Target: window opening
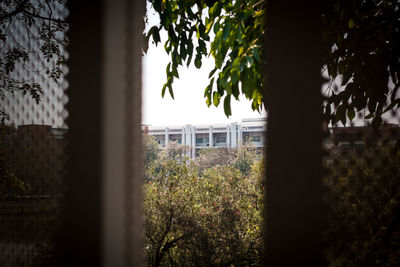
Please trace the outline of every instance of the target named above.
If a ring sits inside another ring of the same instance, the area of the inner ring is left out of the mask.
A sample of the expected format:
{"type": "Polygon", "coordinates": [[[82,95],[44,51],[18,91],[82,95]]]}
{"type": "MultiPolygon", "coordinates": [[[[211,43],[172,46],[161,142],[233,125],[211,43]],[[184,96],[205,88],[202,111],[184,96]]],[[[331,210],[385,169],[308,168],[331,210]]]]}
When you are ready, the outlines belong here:
{"type": "MultiPolygon", "coordinates": [[[[213,60],[204,59],[200,70],[192,65],[179,71],[179,79],[175,74],[173,100],[166,85],[163,99],[161,96],[164,83],[172,79],[167,77],[172,69],[163,47],[168,44],[166,32],[159,32],[162,43],[157,46],[151,43],[153,36],[149,37],[149,48],[143,59],[143,122],[144,126],[143,131],[146,155],[144,192],[145,228],[145,240],[144,251],[146,265],[192,265],[223,265],[229,262],[236,262],[241,258],[256,265],[260,262],[263,248],[262,193],[263,162],[261,152],[243,146],[244,140],[242,133],[242,127],[254,127],[265,135],[265,115],[252,111],[250,102],[242,97],[238,103],[232,99],[232,116],[227,118],[222,105],[208,108],[204,100],[204,90],[210,82],[209,74],[214,64],[213,60]],[[165,142],[162,149],[158,149],[161,142],[165,142]]],[[[148,7],[148,18],[147,32],[154,31],[153,25],[158,25],[158,16],[148,7]]],[[[261,151],[264,145],[260,142],[261,151]]],[[[179,36],[188,35],[183,32],[179,36]]],[[[193,59],[197,56],[194,52],[193,59]]]]}

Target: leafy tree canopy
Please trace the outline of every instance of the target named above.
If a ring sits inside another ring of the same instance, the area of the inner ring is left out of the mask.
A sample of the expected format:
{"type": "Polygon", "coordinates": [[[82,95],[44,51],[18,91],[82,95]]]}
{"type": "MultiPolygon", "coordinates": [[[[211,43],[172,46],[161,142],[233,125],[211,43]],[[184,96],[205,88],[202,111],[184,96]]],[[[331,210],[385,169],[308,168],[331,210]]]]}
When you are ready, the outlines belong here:
{"type": "MultiPolygon", "coordinates": [[[[253,110],[260,110],[263,104],[261,65],[262,37],[266,28],[264,21],[264,15],[267,5],[265,0],[226,0],[222,1],[208,0],[148,0],[160,18],[160,23],[150,28],[146,35],[148,42],[160,43],[160,31],[164,30],[169,34],[164,46],[171,60],[166,69],[167,80],[162,89],[163,97],[167,89],[173,98],[172,84],[175,78],[179,78],[178,66],[193,63],[197,68],[201,67],[203,58],[211,55],[215,61],[215,67],[209,74],[210,82],[204,93],[207,106],[213,105],[218,106],[223,100],[225,115],[231,115],[230,102],[232,98],[238,99],[240,94],[251,100],[253,110]]],[[[326,121],[334,124],[340,121],[345,124],[346,119],[353,120],[358,112],[367,110],[366,119],[372,118],[374,124],[378,125],[382,122],[381,115],[388,111],[394,111],[400,106],[400,99],[397,93],[399,85],[400,55],[400,35],[399,31],[400,15],[400,3],[396,0],[368,0],[364,1],[350,0],[330,1],[324,0],[321,21],[323,25],[322,35],[324,50],[321,67],[326,70],[331,82],[324,94],[323,114],[326,121]]]]}
{"type": "Polygon", "coordinates": [[[179,78],[178,66],[183,65],[189,66],[193,60],[196,68],[201,68],[203,58],[212,54],[215,60],[215,68],[209,73],[210,83],[205,89],[204,95],[208,106],[212,104],[218,106],[223,100],[225,115],[231,116],[231,107],[230,103],[232,98],[238,99],[241,93],[251,100],[253,110],[261,111],[262,103],[262,96],[261,92],[262,78],[260,70],[261,58],[261,48],[264,29],[264,1],[255,0],[249,1],[242,0],[234,1],[203,1],[197,0],[185,1],[181,0],[173,1],[150,0],[151,5],[160,17],[160,25],[153,26],[147,34],[148,40],[156,44],[160,43],[160,31],[163,29],[168,32],[168,39],[165,43],[165,50],[171,56],[171,60],[166,69],[167,81],[162,90],[163,97],[167,88],[173,98],[172,84],[175,78],[179,78]]]}
{"type": "Polygon", "coordinates": [[[259,266],[263,249],[262,213],[263,209],[263,177],[261,155],[257,154],[255,149],[250,149],[244,152],[239,149],[228,154],[224,153],[217,149],[206,149],[207,153],[202,155],[200,160],[191,160],[186,156],[187,148],[181,145],[171,144],[166,149],[156,154],[153,153],[154,143],[147,137],[146,148],[147,154],[145,167],[146,181],[144,188],[145,235],[146,239],[145,252],[146,266],[185,266],[189,265],[204,266],[259,266]],[[211,163],[208,158],[213,159],[219,157],[224,157],[218,162],[211,163]],[[247,163],[243,164],[242,154],[248,154],[247,163]],[[242,168],[243,165],[248,165],[250,169],[242,168]],[[241,160],[241,164],[236,163],[241,160]]]}
{"type": "Polygon", "coordinates": [[[384,139],[375,146],[360,150],[331,151],[330,155],[325,159],[326,175],[323,180],[326,190],[324,197],[324,203],[328,213],[324,235],[325,247],[325,254],[331,266],[367,266],[371,265],[382,266],[398,266],[400,262],[400,157],[399,144],[384,139]]]}
{"type": "MultiPolygon", "coordinates": [[[[60,0],[5,0],[0,2],[0,101],[4,101],[5,97],[7,93],[21,92],[29,95],[38,103],[43,93],[43,83],[51,81],[56,82],[62,78],[62,66],[65,62],[65,57],[63,51],[63,47],[68,43],[65,34],[68,25],[61,17],[57,17],[57,9],[64,7],[66,1],[60,0]],[[32,75],[23,75],[29,73],[32,75]]],[[[4,120],[8,115],[0,106],[0,119],[4,120]]]]}
{"type": "MultiPolygon", "coordinates": [[[[242,148],[225,154],[223,149],[204,149],[194,161],[186,157],[184,147],[173,144],[148,159],[145,169],[147,179],[144,185],[145,235],[146,239],[145,252],[146,266],[262,266],[264,226],[262,215],[265,195],[264,184],[264,168],[266,159],[253,148],[242,148]]],[[[400,143],[389,139],[381,139],[375,147],[331,148],[327,153],[323,163],[326,170],[323,182],[325,191],[323,201],[326,212],[324,233],[324,256],[328,266],[400,266],[400,143]]],[[[152,146],[145,146],[148,154],[154,155],[152,146]]]]}

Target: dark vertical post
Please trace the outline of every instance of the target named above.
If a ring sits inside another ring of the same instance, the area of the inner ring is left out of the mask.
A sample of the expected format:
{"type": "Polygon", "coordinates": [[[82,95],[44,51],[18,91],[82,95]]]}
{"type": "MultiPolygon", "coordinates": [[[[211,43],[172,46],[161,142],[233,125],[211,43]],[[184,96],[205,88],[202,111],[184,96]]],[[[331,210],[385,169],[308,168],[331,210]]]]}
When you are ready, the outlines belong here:
{"type": "Polygon", "coordinates": [[[57,260],[61,266],[99,266],[101,262],[101,169],[102,162],[101,151],[101,139],[102,129],[101,114],[102,48],[102,13],[103,1],[68,1],[70,15],[68,19],[70,23],[69,37],[70,43],[67,49],[69,56],[68,63],[69,73],[67,77],[69,84],[67,91],[68,99],[67,109],[69,113],[67,124],[69,128],[68,133],[68,146],[67,153],[68,157],[65,182],[66,186],[64,214],[57,246],[57,260]]]}
{"type": "Polygon", "coordinates": [[[266,20],[265,54],[266,58],[266,80],[265,97],[268,114],[267,143],[267,161],[266,238],[266,252],[265,261],[268,266],[314,266],[322,265],[321,248],[322,215],[321,206],[321,91],[322,78],[320,74],[321,66],[321,47],[320,10],[319,1],[273,1],[268,1],[266,20]]]}
{"type": "Polygon", "coordinates": [[[143,135],[141,123],[142,117],[142,60],[144,41],[143,30],[144,32],[145,1],[136,1],[126,0],[126,9],[125,13],[126,19],[126,40],[127,54],[125,64],[125,77],[126,81],[125,94],[125,175],[125,209],[126,213],[125,218],[125,266],[142,266],[144,257],[143,252],[144,245],[143,234],[144,219],[143,204],[143,198],[142,194],[144,178],[143,169],[144,156],[142,144],[143,135]]]}

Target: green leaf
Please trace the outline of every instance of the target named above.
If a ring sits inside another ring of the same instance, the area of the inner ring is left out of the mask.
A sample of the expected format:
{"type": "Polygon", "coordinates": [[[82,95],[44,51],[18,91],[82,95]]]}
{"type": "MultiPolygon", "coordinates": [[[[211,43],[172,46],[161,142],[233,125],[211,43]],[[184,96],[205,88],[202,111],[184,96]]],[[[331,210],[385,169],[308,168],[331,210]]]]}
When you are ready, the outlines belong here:
{"type": "Polygon", "coordinates": [[[171,50],[171,40],[167,40],[164,45],[164,48],[167,53],[169,53],[171,50]]]}
{"type": "Polygon", "coordinates": [[[189,43],[188,47],[186,52],[187,52],[188,57],[187,62],[187,66],[189,66],[193,55],[193,44],[191,43],[189,43]]]}
{"type": "Polygon", "coordinates": [[[259,49],[256,47],[255,49],[254,47],[253,54],[254,59],[258,62],[260,61],[259,49]]]}
{"type": "Polygon", "coordinates": [[[174,96],[172,88],[170,84],[168,86],[169,92],[172,98],[173,100],[174,98],[174,96]]]}
{"type": "Polygon", "coordinates": [[[167,83],[165,83],[162,88],[162,92],[161,93],[162,98],[164,98],[165,93],[167,85],[167,83]]]}
{"type": "Polygon", "coordinates": [[[169,37],[174,43],[178,41],[178,38],[175,33],[173,26],[171,25],[168,29],[168,35],[169,37]]]}
{"type": "MultiPolygon", "coordinates": [[[[227,81],[229,74],[230,73],[225,70],[222,73],[221,71],[219,76],[220,78],[220,82],[221,88],[224,90],[225,89],[227,85],[227,81]]],[[[218,92],[222,95],[223,95],[223,91],[220,91],[222,92],[218,92]]]]}
{"type": "Polygon", "coordinates": [[[209,74],[208,78],[211,78],[217,70],[217,68],[214,68],[209,74]]]}
{"type": "Polygon", "coordinates": [[[243,54],[244,50],[244,46],[240,47],[238,54],[238,56],[241,56],[243,54]]]}
{"type": "Polygon", "coordinates": [[[213,30],[216,35],[219,30],[220,24],[218,20],[214,25],[213,30]]]}
{"type": "Polygon", "coordinates": [[[233,84],[237,83],[239,79],[238,73],[236,69],[232,69],[230,73],[231,75],[231,80],[233,84]]]}
{"type": "Polygon", "coordinates": [[[223,60],[223,58],[221,54],[222,53],[218,53],[215,58],[215,67],[217,68],[221,68],[222,66],[223,60]]]}
{"type": "Polygon", "coordinates": [[[328,103],[325,107],[325,112],[324,116],[325,115],[328,120],[331,115],[331,104],[328,103]]]}
{"type": "Polygon", "coordinates": [[[209,85],[206,88],[206,89],[204,93],[204,97],[206,97],[206,103],[208,107],[210,106],[212,102],[211,100],[212,90],[214,79],[215,78],[212,78],[209,85]]]}
{"type": "Polygon", "coordinates": [[[355,23],[353,19],[350,19],[348,22],[348,26],[351,30],[352,29],[355,27],[355,23]]]}
{"type": "Polygon", "coordinates": [[[210,107],[211,103],[211,96],[207,96],[206,99],[206,103],[207,107],[210,107]]]}
{"type": "Polygon", "coordinates": [[[179,75],[176,67],[175,66],[172,68],[172,72],[173,76],[174,76],[179,79],[179,75]]]}
{"type": "Polygon", "coordinates": [[[212,90],[214,81],[214,78],[212,78],[209,84],[206,88],[204,93],[204,97],[208,97],[209,96],[211,97],[212,90]]]}
{"type": "Polygon", "coordinates": [[[206,29],[203,23],[201,22],[200,21],[199,30],[200,36],[204,38],[205,34],[205,31],[206,29]]]}
{"type": "Polygon", "coordinates": [[[378,116],[374,116],[374,117],[371,124],[372,124],[372,126],[376,129],[380,126],[382,125],[382,119],[380,115],[376,115],[378,116]]]}
{"type": "Polygon", "coordinates": [[[370,119],[374,117],[374,115],[375,114],[372,113],[368,114],[366,117],[365,115],[365,119],[370,119]]]}
{"type": "Polygon", "coordinates": [[[256,100],[253,100],[251,106],[252,106],[252,110],[254,111],[258,109],[258,106],[256,100]]]}
{"type": "Polygon", "coordinates": [[[195,59],[195,67],[199,69],[200,69],[202,64],[201,59],[201,55],[199,54],[198,53],[195,59]]]}
{"type": "Polygon", "coordinates": [[[241,72],[245,69],[245,62],[241,61],[239,65],[239,69],[238,67],[240,73],[241,72]]]}
{"type": "Polygon", "coordinates": [[[234,84],[232,84],[232,89],[231,87],[232,93],[237,101],[238,99],[239,101],[239,92],[238,83],[234,84]]]}
{"type": "Polygon", "coordinates": [[[199,40],[198,42],[199,44],[198,48],[198,52],[200,52],[206,55],[207,54],[207,50],[205,42],[203,40],[199,40]]]}
{"type": "Polygon", "coordinates": [[[211,20],[207,23],[205,33],[208,34],[209,33],[211,29],[214,24],[214,20],[211,20]]]}
{"type": "Polygon", "coordinates": [[[217,2],[209,9],[209,13],[210,17],[213,17],[214,18],[219,16],[221,12],[221,7],[219,3],[219,1],[215,1],[217,2]]]}
{"type": "Polygon", "coordinates": [[[254,16],[255,18],[258,17],[262,17],[265,13],[265,9],[261,9],[263,10],[258,10],[260,11],[255,12],[254,16]]]}
{"type": "Polygon", "coordinates": [[[247,61],[251,67],[252,63],[253,65],[253,58],[250,56],[246,56],[247,61]]]}
{"type": "Polygon", "coordinates": [[[344,126],[346,123],[346,108],[342,105],[341,105],[337,108],[335,116],[336,120],[337,121],[341,121],[344,126]]]}
{"type": "Polygon", "coordinates": [[[185,45],[182,41],[180,44],[180,54],[181,58],[185,59],[186,57],[186,52],[185,45]]]}
{"type": "Polygon", "coordinates": [[[157,26],[153,26],[148,32],[146,36],[147,39],[149,39],[149,37],[153,35],[153,32],[157,29],[159,28],[157,26]]]}
{"type": "Polygon", "coordinates": [[[355,113],[353,108],[349,108],[347,111],[347,116],[351,122],[354,118],[355,116],[355,113]]]}
{"type": "Polygon", "coordinates": [[[217,106],[219,105],[221,96],[220,95],[218,92],[214,92],[213,95],[213,103],[215,107],[219,107],[217,106]]]}
{"type": "Polygon", "coordinates": [[[159,29],[157,28],[153,33],[153,39],[156,44],[157,45],[160,40],[159,29]]]}
{"type": "Polygon", "coordinates": [[[167,65],[166,69],[166,73],[167,77],[169,76],[170,72],[170,67],[171,63],[170,61],[167,65]]]}
{"type": "Polygon", "coordinates": [[[396,100],[392,102],[389,106],[386,107],[382,113],[382,114],[388,112],[386,111],[392,110],[395,106],[400,104],[400,99],[396,99],[396,100]]]}
{"type": "Polygon", "coordinates": [[[229,20],[228,19],[225,23],[225,25],[223,31],[222,38],[225,42],[229,36],[231,27],[231,21],[229,20]]]}
{"type": "Polygon", "coordinates": [[[230,102],[231,98],[231,95],[227,95],[224,100],[224,111],[227,117],[231,116],[232,115],[231,110],[231,106],[230,102]]]}
{"type": "Polygon", "coordinates": [[[239,57],[235,58],[235,59],[232,64],[232,68],[239,69],[239,65],[241,61],[241,59],[242,58],[239,57]]]}

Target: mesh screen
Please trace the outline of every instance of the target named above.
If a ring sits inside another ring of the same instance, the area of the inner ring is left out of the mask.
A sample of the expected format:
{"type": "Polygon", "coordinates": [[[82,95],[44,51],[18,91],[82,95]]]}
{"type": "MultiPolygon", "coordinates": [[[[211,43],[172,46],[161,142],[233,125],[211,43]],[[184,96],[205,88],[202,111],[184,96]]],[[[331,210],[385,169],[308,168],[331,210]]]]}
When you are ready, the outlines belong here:
{"type": "MultiPolygon", "coordinates": [[[[389,266],[398,266],[400,262],[400,129],[399,124],[400,116],[398,107],[384,114],[382,125],[374,126],[371,119],[366,116],[369,110],[365,106],[355,117],[352,121],[347,118],[345,123],[339,122],[334,125],[325,126],[325,137],[323,141],[323,166],[325,171],[323,181],[325,192],[323,198],[323,202],[326,213],[324,232],[325,251],[324,256],[330,266],[362,266],[366,265],[389,266]]],[[[344,89],[337,85],[332,91],[338,93],[344,89]]],[[[393,84],[389,83],[388,88],[393,92],[393,84]]]]}
{"type": "Polygon", "coordinates": [[[0,4],[0,153],[0,266],[39,266],[51,264],[54,247],[54,233],[58,226],[63,188],[63,168],[65,160],[65,138],[67,127],[64,122],[68,114],[64,107],[68,99],[64,91],[68,85],[64,77],[67,71],[65,64],[67,54],[65,47],[68,42],[65,35],[69,25],[65,23],[68,13],[64,1],[41,0],[31,1],[9,1],[0,2],[0,4]]]}

